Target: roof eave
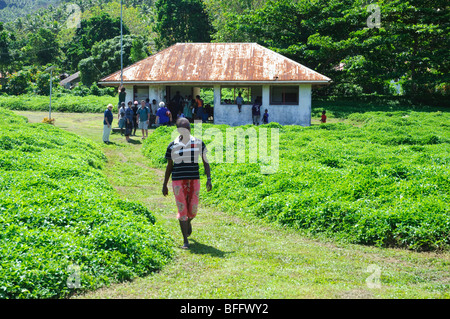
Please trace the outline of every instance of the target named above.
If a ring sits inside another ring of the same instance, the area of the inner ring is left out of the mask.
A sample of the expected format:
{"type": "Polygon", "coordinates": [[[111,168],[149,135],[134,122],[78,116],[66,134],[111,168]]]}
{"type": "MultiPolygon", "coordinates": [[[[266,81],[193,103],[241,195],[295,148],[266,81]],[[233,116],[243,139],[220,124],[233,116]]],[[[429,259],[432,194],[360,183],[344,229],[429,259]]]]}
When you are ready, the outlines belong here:
{"type": "MultiPolygon", "coordinates": [[[[304,84],[321,85],[325,85],[330,84],[331,80],[319,80],[313,81],[309,80],[299,81],[281,81],[277,80],[269,81],[123,81],[123,86],[124,85],[174,85],[212,85],[231,84],[240,85],[242,84],[249,85],[253,84],[258,85],[271,85],[284,84],[297,85],[304,84]]],[[[106,86],[116,86],[122,84],[120,81],[100,81],[97,83],[106,86]]]]}

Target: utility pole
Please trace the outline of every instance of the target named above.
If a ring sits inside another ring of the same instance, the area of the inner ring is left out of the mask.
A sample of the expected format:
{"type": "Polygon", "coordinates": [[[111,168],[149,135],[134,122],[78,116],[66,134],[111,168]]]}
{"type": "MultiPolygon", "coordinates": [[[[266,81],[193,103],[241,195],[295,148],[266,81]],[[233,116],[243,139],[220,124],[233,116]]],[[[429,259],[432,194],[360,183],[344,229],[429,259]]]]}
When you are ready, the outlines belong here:
{"type": "Polygon", "coordinates": [[[50,72],[50,96],[49,113],[49,120],[51,120],[51,110],[52,94],[52,74],[53,70],[57,67],[56,66],[52,66],[48,68],[44,71],[47,72],[51,71],[50,72]]]}
{"type": "Polygon", "coordinates": [[[122,4],[122,0],[121,1],[121,11],[120,15],[121,25],[121,80],[121,88],[123,85],[123,17],[122,4]]]}

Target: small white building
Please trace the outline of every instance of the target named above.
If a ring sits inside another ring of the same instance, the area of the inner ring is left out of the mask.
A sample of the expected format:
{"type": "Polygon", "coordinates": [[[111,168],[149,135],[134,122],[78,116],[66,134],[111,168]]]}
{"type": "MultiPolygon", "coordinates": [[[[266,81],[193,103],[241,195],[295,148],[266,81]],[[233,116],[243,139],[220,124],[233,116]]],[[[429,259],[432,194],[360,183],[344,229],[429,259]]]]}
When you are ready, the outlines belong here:
{"type": "MultiPolygon", "coordinates": [[[[273,51],[255,43],[178,43],[132,65],[123,69],[123,84],[126,89],[127,101],[147,99],[161,101],[171,100],[178,90],[183,97],[190,94],[194,97],[199,94],[201,88],[210,88],[214,93],[213,111],[215,124],[243,125],[252,123],[251,108],[256,98],[262,100],[261,114],[266,108],[269,113],[269,121],[285,125],[296,125],[309,126],[311,122],[311,90],[313,86],[329,84],[331,79],[273,51]],[[240,91],[245,101],[240,113],[234,101],[240,91]]],[[[106,86],[119,86],[121,82],[121,70],[102,79],[99,84],[106,86]]]]}

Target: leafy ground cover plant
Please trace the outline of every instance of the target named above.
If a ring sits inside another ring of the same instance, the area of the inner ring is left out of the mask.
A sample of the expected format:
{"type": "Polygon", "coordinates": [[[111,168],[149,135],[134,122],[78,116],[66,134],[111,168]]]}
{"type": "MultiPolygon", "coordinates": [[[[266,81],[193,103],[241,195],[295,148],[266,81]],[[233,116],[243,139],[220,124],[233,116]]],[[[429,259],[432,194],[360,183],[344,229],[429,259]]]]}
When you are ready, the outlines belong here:
{"type": "MultiPolygon", "coordinates": [[[[107,95],[105,96],[95,96],[93,95],[81,96],[58,94],[52,97],[52,111],[56,112],[91,113],[100,113],[105,111],[107,105],[111,103],[114,107],[114,109],[117,113],[117,107],[118,99],[107,95]]],[[[49,111],[49,96],[28,95],[10,96],[5,95],[0,97],[0,107],[12,110],[25,111],[49,111]]]]}
{"type": "Polygon", "coordinates": [[[140,204],[119,199],[116,192],[110,185],[102,170],[106,157],[95,144],[86,139],[47,124],[28,124],[25,119],[0,108],[0,254],[2,258],[0,268],[0,298],[62,298],[74,293],[98,288],[111,283],[125,281],[161,269],[173,256],[173,241],[156,222],[152,213],[140,204]]]}
{"type": "MultiPolygon", "coordinates": [[[[238,212],[299,229],[314,236],[328,236],[348,242],[386,247],[399,247],[416,250],[442,250],[450,248],[450,212],[448,206],[450,199],[450,135],[449,131],[450,115],[445,112],[418,112],[406,111],[354,113],[348,115],[348,120],[357,125],[342,123],[315,125],[310,127],[290,126],[280,126],[274,123],[253,128],[258,131],[270,127],[279,129],[279,167],[275,174],[261,174],[260,163],[248,163],[248,146],[246,163],[212,163],[213,192],[201,194],[203,201],[229,212],[238,212]]],[[[173,128],[164,127],[156,130],[144,143],[143,152],[156,167],[163,167],[165,148],[170,140],[173,128]]],[[[213,127],[220,130],[225,139],[227,127],[223,125],[215,126],[204,124],[202,133],[213,127]]],[[[216,150],[210,148],[210,157],[214,156],[216,150]]],[[[207,145],[214,139],[203,138],[207,145]]],[[[244,131],[252,126],[243,126],[244,131]]]]}

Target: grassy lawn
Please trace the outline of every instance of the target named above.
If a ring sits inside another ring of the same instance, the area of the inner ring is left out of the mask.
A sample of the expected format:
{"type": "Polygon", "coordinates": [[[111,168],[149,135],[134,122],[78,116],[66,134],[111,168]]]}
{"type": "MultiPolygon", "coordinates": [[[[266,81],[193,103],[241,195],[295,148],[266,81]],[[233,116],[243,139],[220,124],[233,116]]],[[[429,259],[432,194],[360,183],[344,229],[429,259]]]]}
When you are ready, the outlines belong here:
{"type": "MultiPolygon", "coordinates": [[[[200,207],[197,218],[193,222],[193,233],[191,237],[191,249],[186,251],[178,248],[183,244],[176,215],[176,208],[172,192],[166,198],[161,194],[163,171],[150,167],[149,160],[142,155],[140,132],[133,139],[136,143],[128,144],[120,134],[112,134],[112,145],[104,145],[101,140],[102,132],[102,114],[53,113],[55,125],[88,138],[100,144],[108,159],[105,171],[111,184],[117,189],[122,198],[140,202],[154,212],[157,219],[170,233],[177,244],[175,260],[158,273],[126,283],[114,285],[74,298],[279,298],[283,299],[296,298],[450,298],[450,253],[421,253],[398,249],[387,249],[365,246],[336,243],[326,239],[319,240],[306,237],[293,230],[263,223],[258,220],[230,215],[204,206],[200,207]]],[[[29,118],[29,122],[40,122],[49,113],[41,112],[15,112],[29,118]]],[[[318,123],[314,118],[313,125],[318,123]]]]}

